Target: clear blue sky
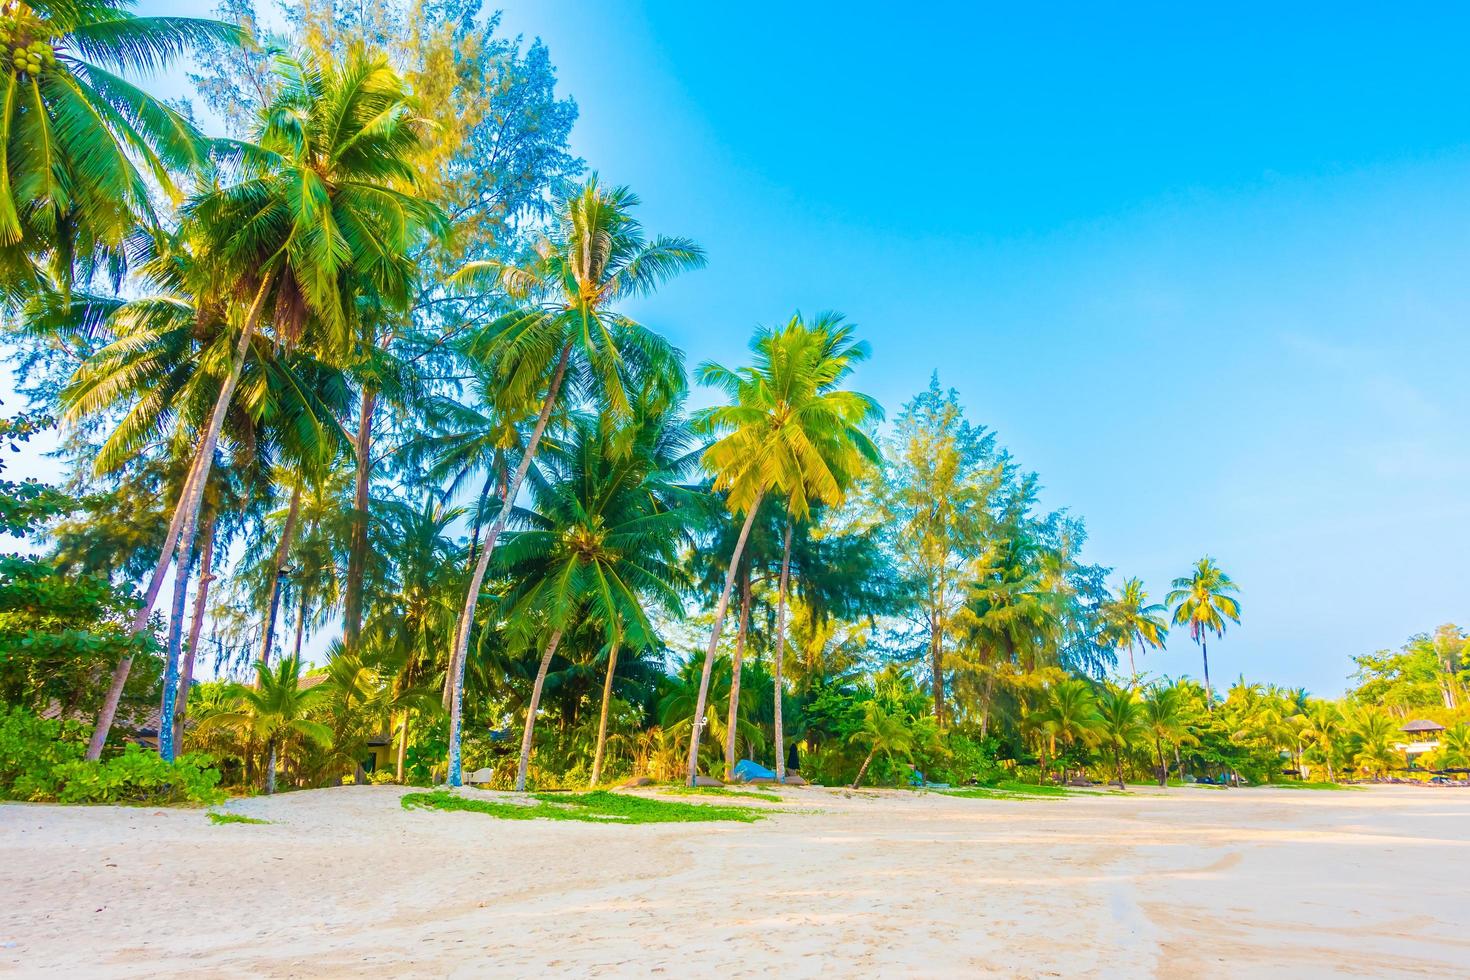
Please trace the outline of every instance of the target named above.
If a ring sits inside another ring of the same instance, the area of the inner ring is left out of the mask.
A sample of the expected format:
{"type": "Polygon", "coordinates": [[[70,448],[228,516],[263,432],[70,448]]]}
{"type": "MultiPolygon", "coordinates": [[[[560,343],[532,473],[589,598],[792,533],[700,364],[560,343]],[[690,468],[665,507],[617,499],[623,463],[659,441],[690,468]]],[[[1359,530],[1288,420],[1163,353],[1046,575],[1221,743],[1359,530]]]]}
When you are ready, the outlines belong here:
{"type": "MultiPolygon", "coordinates": [[[[1448,4],[1130,5],[1126,17],[1106,5],[836,4],[745,5],[528,0],[507,4],[505,28],[547,41],[564,90],[581,104],[573,148],[607,179],[639,190],[651,230],[690,235],[706,246],[711,263],[635,311],[699,359],[739,362],[752,326],[831,307],[856,320],[875,353],[856,381],[893,411],[935,371],[1046,485],[1045,502],[1083,515],[1091,535],[1087,557],[1162,591],[1201,554],[1213,554],[1242,586],[1245,622],[1212,647],[1212,672],[1340,693],[1353,656],[1450,620],[1468,621],[1470,356],[1470,73],[1465,56],[1470,7],[1448,4]]],[[[1182,634],[1147,664],[1172,674],[1198,672],[1198,654],[1182,634]]],[[[183,2],[141,2],[140,12],[180,12],[183,2]]]]}

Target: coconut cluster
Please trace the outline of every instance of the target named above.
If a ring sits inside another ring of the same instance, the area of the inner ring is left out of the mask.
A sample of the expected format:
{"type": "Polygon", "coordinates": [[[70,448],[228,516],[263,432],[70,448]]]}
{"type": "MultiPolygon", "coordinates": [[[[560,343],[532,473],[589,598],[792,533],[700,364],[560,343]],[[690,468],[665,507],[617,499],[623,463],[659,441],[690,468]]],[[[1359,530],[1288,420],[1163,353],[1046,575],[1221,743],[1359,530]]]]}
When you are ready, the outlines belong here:
{"type": "Polygon", "coordinates": [[[22,24],[10,18],[0,18],[0,62],[7,56],[15,73],[38,76],[47,68],[55,65],[56,61],[54,49],[46,40],[36,37],[22,24]]]}

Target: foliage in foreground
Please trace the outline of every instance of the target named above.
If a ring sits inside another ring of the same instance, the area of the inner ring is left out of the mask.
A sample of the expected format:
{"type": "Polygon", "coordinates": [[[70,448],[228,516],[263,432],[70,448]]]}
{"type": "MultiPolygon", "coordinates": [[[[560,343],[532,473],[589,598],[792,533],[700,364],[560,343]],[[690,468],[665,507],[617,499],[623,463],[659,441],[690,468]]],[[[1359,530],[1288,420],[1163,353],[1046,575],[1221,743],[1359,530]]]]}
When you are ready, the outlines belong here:
{"type": "Polygon", "coordinates": [[[247,816],[242,814],[225,812],[211,812],[206,815],[212,825],[240,824],[266,825],[272,821],[247,816]]]}
{"type": "Polygon", "coordinates": [[[221,776],[208,756],[190,753],[168,764],[156,754],[129,743],[120,755],[94,762],[83,759],[85,746],[76,727],[37,717],[22,708],[8,708],[0,704],[0,798],[36,802],[156,805],[175,803],[205,805],[219,802],[225,796],[217,787],[221,776]]]}
{"type": "Polygon", "coordinates": [[[524,804],[469,798],[441,791],[406,794],[402,799],[404,809],[424,808],[441,810],[478,812],[503,819],[527,820],[540,819],[627,823],[668,823],[734,821],[749,823],[762,819],[766,812],[755,808],[720,805],[685,804],[605,791],[597,791],[581,794],[533,794],[534,804],[524,804]]]}

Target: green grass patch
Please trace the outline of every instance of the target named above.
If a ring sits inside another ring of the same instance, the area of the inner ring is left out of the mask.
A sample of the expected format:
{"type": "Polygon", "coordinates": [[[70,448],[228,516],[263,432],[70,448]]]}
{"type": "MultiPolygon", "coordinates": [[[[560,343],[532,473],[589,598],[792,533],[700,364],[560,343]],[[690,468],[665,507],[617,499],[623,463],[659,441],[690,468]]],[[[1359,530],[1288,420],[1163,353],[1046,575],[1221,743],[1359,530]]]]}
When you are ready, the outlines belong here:
{"type": "Polygon", "coordinates": [[[209,812],[207,815],[211,824],[215,825],[236,824],[248,824],[263,825],[270,824],[272,821],[229,812],[209,812]]]}
{"type": "Polygon", "coordinates": [[[1287,781],[1285,782],[1260,784],[1262,788],[1279,788],[1305,790],[1336,791],[1354,791],[1361,788],[1323,781],[1287,781]]]}
{"type": "Polygon", "coordinates": [[[733,821],[749,823],[761,819],[767,811],[748,807],[688,804],[602,791],[583,793],[533,794],[534,803],[526,804],[462,797],[445,792],[411,793],[403,796],[401,802],[405,809],[421,808],[482,813],[497,818],[522,820],[543,819],[626,824],[733,821]]]}
{"type": "Polygon", "coordinates": [[[664,787],[657,787],[658,791],[664,794],[698,796],[708,796],[755,799],[770,802],[783,802],[782,797],[776,794],[751,790],[737,790],[721,787],[691,787],[679,785],[664,787]]]}
{"type": "Polygon", "coordinates": [[[967,787],[938,791],[946,795],[962,798],[985,799],[997,799],[1060,798],[1074,795],[1072,791],[1063,786],[1030,784],[1012,780],[1004,780],[991,785],[967,787]]]}

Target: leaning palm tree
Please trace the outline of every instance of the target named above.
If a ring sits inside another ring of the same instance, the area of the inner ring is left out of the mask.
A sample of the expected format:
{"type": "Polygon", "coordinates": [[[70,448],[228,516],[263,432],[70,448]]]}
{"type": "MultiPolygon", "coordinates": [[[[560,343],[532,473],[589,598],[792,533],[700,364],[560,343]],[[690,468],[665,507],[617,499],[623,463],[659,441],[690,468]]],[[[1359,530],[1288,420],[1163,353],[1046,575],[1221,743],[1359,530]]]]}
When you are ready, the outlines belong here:
{"type": "MultiPolygon", "coordinates": [[[[231,331],[238,330],[208,421],[200,433],[193,466],[175,511],[179,568],[191,567],[199,509],[226,415],[230,410],[258,327],[266,319],[275,326],[275,341],[287,349],[302,345],[324,361],[342,358],[351,346],[355,313],[363,299],[394,310],[407,307],[418,271],[409,253],[424,234],[441,232],[445,222],[437,208],[411,192],[417,177],[412,161],[422,147],[417,120],[401,80],[384,58],[358,53],[340,65],[321,66],[312,59],[279,58],[281,81],[273,101],[263,110],[254,145],[240,145],[235,163],[240,180],[195,197],[184,209],[184,223],[200,243],[202,257],[189,284],[197,306],[223,309],[231,331]]],[[[101,752],[117,701],[109,694],[94,734],[93,750],[101,752]]],[[[176,663],[166,663],[165,716],[171,714],[176,663]]],[[[152,604],[145,600],[135,623],[141,630],[152,604]]],[[[160,753],[171,756],[172,742],[160,739],[160,753]]]]}
{"type": "MultiPolygon", "coordinates": [[[[793,522],[807,520],[812,503],[839,505],[858,478],[880,458],[867,429],[882,417],[881,409],[871,397],[839,387],[869,352],[867,345],[853,340],[853,328],[837,313],[824,313],[808,324],[797,314],[783,327],[758,331],[750,344],[756,363],[737,371],[709,362],[698,369],[701,382],[724,389],[732,402],[702,411],[695,417],[698,430],[722,436],[704,453],[703,465],[715,475],[715,491],[726,491],[729,509],[747,514],[727,569],[706,653],[702,688],[696,716],[703,716],[709,678],[741,556],[762,497],[769,493],[781,496],[786,512],[773,665],[775,769],[778,781],[784,779],[785,751],[781,712],[786,600],[788,593],[793,522]]],[[[696,729],[690,745],[687,774],[691,786],[697,776],[699,733],[696,729]]]]}
{"type": "Polygon", "coordinates": [[[516,783],[517,791],[524,791],[532,751],[535,720],[550,663],[567,631],[583,620],[596,624],[611,652],[610,671],[615,668],[616,648],[622,644],[645,649],[658,641],[644,606],[650,605],[673,617],[682,611],[677,549],[688,521],[683,511],[659,505],[643,484],[646,471],[613,453],[613,440],[593,422],[577,425],[567,452],[544,458],[530,480],[534,505],[530,529],[515,533],[501,550],[499,562],[513,584],[503,601],[512,631],[546,639],[527,708],[516,783]]]}
{"type": "Polygon", "coordinates": [[[1139,578],[1129,578],[1123,584],[1120,593],[1106,605],[1106,619],[1117,643],[1127,647],[1130,667],[1130,678],[1137,678],[1134,650],[1135,645],[1144,650],[1163,647],[1169,629],[1164,618],[1168,611],[1163,604],[1148,602],[1149,596],[1139,578]]]}
{"type": "Polygon", "coordinates": [[[158,224],[149,193],[150,180],[169,195],[176,194],[174,174],[199,167],[209,154],[206,142],[182,115],[117,74],[159,72],[200,42],[236,43],[242,38],[238,27],[216,21],[183,17],[136,17],[130,0],[12,0],[0,8],[0,302],[7,304],[52,287],[69,294],[78,262],[85,272],[108,266],[116,279],[125,265],[125,241],[138,225],[158,224]]]}
{"type": "Polygon", "coordinates": [[[256,683],[253,688],[237,687],[238,700],[235,709],[211,714],[199,721],[200,732],[228,729],[264,745],[267,755],[266,794],[274,794],[278,751],[294,737],[303,738],[323,747],[331,747],[333,734],[330,728],[308,717],[313,708],[327,693],[322,686],[307,688],[301,686],[300,661],[293,655],[281,659],[273,670],[260,663],[256,665],[256,683]]]}
{"type": "Polygon", "coordinates": [[[1175,579],[1165,601],[1173,608],[1172,621],[1175,626],[1188,625],[1192,639],[1201,647],[1206,703],[1209,710],[1213,711],[1213,695],[1210,683],[1206,633],[1211,631],[1218,637],[1224,637],[1227,621],[1240,622],[1240,602],[1233,596],[1239,589],[1209,556],[1198,560],[1190,576],[1175,579]]]}
{"type": "Polygon", "coordinates": [[[596,396],[611,417],[630,413],[637,378],[652,379],[670,402],[684,386],[681,355],[658,335],[614,309],[619,301],[649,294],[678,272],[704,266],[704,252],[690,240],[660,236],[649,241],[633,212],[640,200],[626,187],[605,188],[593,177],[560,208],[555,223],[529,263],[519,266],[495,262],[473,262],[456,277],[461,284],[496,282],[517,307],[468,340],[463,353],[484,365],[495,383],[500,412],[526,415],[528,407],[540,405],[519,463],[506,486],[499,514],[487,533],[472,574],[450,652],[448,684],[450,713],[448,779],[450,786],[461,784],[461,720],[466,657],[480,594],[489,564],[552,415],[569,388],[596,396]]]}
{"type": "MultiPolygon", "coordinates": [[[[1100,721],[1096,698],[1087,682],[1074,678],[1067,678],[1052,685],[1047,689],[1044,705],[1033,718],[1044,738],[1053,743],[1052,755],[1056,757],[1055,743],[1059,741],[1069,748],[1079,743],[1088,744],[1093,741],[1100,721]]],[[[1061,782],[1066,783],[1067,769],[1064,763],[1061,767],[1061,782]]]]}
{"type": "Polygon", "coordinates": [[[906,719],[899,714],[887,712],[876,700],[863,704],[864,714],[862,725],[850,738],[851,743],[866,747],[868,751],[850,788],[857,789],[875,756],[881,754],[890,759],[897,756],[911,761],[915,743],[915,736],[906,719]]]}

